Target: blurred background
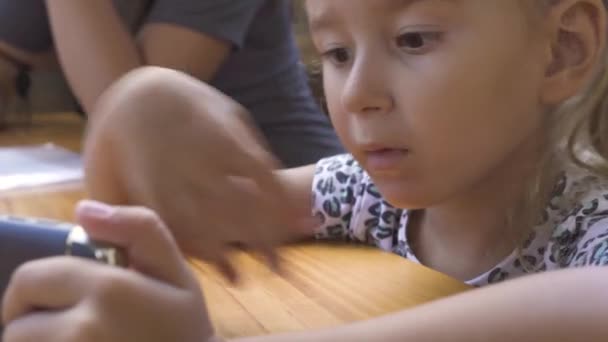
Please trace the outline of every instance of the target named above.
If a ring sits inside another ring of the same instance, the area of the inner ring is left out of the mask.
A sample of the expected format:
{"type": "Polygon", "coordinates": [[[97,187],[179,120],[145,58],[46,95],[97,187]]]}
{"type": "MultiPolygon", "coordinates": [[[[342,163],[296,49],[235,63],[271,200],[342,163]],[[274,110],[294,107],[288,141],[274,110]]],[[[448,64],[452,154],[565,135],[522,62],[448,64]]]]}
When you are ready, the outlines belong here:
{"type": "MultiPolygon", "coordinates": [[[[78,109],[78,105],[70,93],[66,80],[58,70],[53,69],[43,70],[38,69],[27,73],[28,79],[24,81],[30,85],[27,93],[21,96],[14,90],[15,84],[0,84],[0,99],[6,107],[6,112],[17,114],[31,112],[37,113],[74,111],[78,109]]],[[[315,63],[316,55],[308,34],[305,14],[302,6],[304,1],[298,0],[293,0],[293,21],[294,33],[301,52],[302,62],[307,65],[311,79],[311,86],[317,98],[321,99],[322,93],[320,86],[320,80],[315,63]]],[[[122,6],[120,10],[123,14],[127,23],[134,29],[137,25],[147,2],[146,0],[121,1],[122,6]]]]}

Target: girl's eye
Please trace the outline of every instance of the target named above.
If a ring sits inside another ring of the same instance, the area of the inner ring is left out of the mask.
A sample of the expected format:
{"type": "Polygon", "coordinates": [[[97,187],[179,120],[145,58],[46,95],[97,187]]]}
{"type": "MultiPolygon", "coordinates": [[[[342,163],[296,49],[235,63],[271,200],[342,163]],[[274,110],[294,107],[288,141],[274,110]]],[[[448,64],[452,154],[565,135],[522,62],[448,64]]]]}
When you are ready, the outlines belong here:
{"type": "Polygon", "coordinates": [[[324,59],[328,59],[331,62],[337,65],[341,65],[349,62],[351,55],[350,57],[350,52],[345,48],[334,48],[323,53],[322,56],[324,59]]]}
{"type": "Polygon", "coordinates": [[[440,33],[436,32],[410,32],[399,35],[396,39],[396,45],[401,49],[405,50],[410,53],[417,54],[423,53],[427,51],[440,38],[440,33]]]}

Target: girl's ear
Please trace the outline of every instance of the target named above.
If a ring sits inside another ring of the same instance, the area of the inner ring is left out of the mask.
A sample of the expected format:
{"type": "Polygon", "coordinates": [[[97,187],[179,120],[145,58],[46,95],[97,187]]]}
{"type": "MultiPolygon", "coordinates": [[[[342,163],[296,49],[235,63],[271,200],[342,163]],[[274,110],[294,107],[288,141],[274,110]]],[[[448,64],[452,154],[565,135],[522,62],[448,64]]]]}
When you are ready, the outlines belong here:
{"type": "Polygon", "coordinates": [[[592,79],[599,65],[603,62],[606,39],[606,8],[601,0],[560,0],[548,10],[551,39],[550,56],[542,91],[541,99],[544,104],[550,106],[557,105],[580,93],[592,79]]]}

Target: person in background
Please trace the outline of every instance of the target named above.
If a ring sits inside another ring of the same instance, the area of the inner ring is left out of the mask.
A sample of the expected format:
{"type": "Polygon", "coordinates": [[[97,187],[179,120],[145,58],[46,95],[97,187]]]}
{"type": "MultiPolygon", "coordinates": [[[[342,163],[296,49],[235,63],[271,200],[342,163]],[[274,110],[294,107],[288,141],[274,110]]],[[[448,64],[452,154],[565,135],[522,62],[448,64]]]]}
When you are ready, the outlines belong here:
{"type": "MultiPolygon", "coordinates": [[[[290,167],[314,162],[320,157],[339,153],[343,150],[328,120],[312,97],[292,34],[291,23],[291,4],[286,0],[262,0],[240,1],[214,0],[104,0],[91,2],[75,0],[26,0],[20,1],[0,0],[0,77],[4,84],[13,79],[16,67],[35,68],[53,65],[53,49],[77,99],[87,113],[93,115],[93,109],[100,96],[112,83],[125,74],[141,66],[152,65],[176,70],[212,86],[241,104],[238,113],[221,113],[233,117],[225,120],[227,125],[238,125],[243,121],[250,123],[261,132],[263,139],[239,136],[245,145],[262,145],[269,150],[267,161],[274,155],[283,166],[290,167]]],[[[176,117],[161,133],[170,136],[182,123],[176,117]]],[[[212,133],[205,142],[220,145],[212,139],[219,133],[212,133]]],[[[202,103],[197,105],[213,112],[212,104],[202,103]]],[[[206,154],[200,148],[201,140],[196,151],[189,147],[192,153],[206,154]]],[[[185,165],[186,161],[175,159],[170,164],[185,165]]],[[[198,132],[194,140],[201,139],[205,132],[198,132]]],[[[193,109],[192,116],[205,115],[193,109]]],[[[184,132],[184,139],[188,138],[188,132],[184,132]]],[[[231,157],[238,159],[239,152],[231,157]]],[[[164,113],[171,118],[171,112],[164,113]]]]}

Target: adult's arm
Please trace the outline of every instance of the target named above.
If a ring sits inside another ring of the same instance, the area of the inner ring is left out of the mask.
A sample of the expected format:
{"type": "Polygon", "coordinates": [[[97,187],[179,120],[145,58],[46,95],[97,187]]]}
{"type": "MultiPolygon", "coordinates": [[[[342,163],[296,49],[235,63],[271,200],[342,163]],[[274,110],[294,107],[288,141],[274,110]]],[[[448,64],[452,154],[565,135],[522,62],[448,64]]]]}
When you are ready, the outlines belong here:
{"type": "MultiPolygon", "coordinates": [[[[202,21],[232,6],[231,2],[219,1],[156,1],[151,11],[154,20],[146,21],[139,34],[139,38],[134,37],[123,22],[111,0],[88,1],[74,0],[46,0],[47,6],[56,47],[60,61],[74,92],[87,112],[91,111],[99,96],[116,80],[128,72],[140,66],[147,65],[163,66],[185,72],[204,81],[210,80],[230,53],[235,43],[228,40],[212,31],[208,34],[187,22],[183,24],[176,20],[170,20],[181,12],[195,13],[202,21]],[[165,13],[174,15],[169,17],[165,13]]],[[[234,13],[244,15],[241,30],[247,30],[246,24],[254,17],[256,7],[250,5],[234,13]]],[[[260,6],[258,0],[250,2],[260,6]]],[[[222,27],[218,27],[217,31],[221,33],[222,27]]]]}

